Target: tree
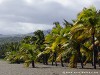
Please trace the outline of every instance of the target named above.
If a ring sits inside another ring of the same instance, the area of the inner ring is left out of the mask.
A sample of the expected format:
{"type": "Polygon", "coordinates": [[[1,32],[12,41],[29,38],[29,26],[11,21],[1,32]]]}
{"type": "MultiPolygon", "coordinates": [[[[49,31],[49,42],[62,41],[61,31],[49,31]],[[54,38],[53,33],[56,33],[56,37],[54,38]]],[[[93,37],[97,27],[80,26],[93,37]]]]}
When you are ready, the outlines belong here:
{"type": "Polygon", "coordinates": [[[21,55],[21,60],[22,58],[25,62],[25,65],[28,67],[31,62],[32,64],[33,69],[35,66],[35,64],[34,64],[37,59],[38,59],[37,56],[38,54],[44,50],[44,43],[43,45],[44,41],[44,35],[43,31],[39,30],[38,30],[34,32],[34,36],[28,36],[24,38],[21,44],[20,52],[22,56],[21,55]]]}
{"type": "Polygon", "coordinates": [[[78,14],[77,19],[74,25],[76,25],[80,26],[78,25],[83,26],[84,30],[87,29],[85,32],[86,34],[89,33],[88,35],[92,35],[91,36],[92,41],[91,39],[93,46],[93,60],[94,68],[96,68],[96,59],[97,55],[96,57],[97,53],[97,50],[96,52],[94,41],[95,43],[95,37],[96,39],[95,35],[98,31],[96,29],[97,24],[98,25],[99,20],[100,21],[99,17],[100,19],[100,16],[97,15],[98,12],[96,11],[95,7],[91,7],[89,8],[85,8],[82,10],[83,11],[78,14]],[[87,31],[87,32],[86,33],[86,31],[87,31]]]}
{"type": "Polygon", "coordinates": [[[21,46],[20,51],[20,55],[21,53],[20,59],[23,59],[24,60],[24,64],[27,68],[31,62],[32,64],[33,69],[35,66],[35,64],[34,64],[37,56],[39,52],[38,49],[37,51],[35,45],[32,45],[23,43],[21,46]]]}
{"type": "Polygon", "coordinates": [[[19,53],[20,43],[18,42],[13,42],[8,44],[7,43],[5,55],[6,56],[5,59],[8,59],[6,60],[10,61],[10,63],[20,63],[21,62],[19,53]]]}

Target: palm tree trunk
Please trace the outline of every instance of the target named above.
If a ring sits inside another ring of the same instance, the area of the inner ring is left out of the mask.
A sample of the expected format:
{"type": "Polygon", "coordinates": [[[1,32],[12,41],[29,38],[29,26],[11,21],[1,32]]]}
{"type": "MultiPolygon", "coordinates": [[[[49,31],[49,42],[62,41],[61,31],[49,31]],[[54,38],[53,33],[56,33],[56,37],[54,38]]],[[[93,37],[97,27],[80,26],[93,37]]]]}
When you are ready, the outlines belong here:
{"type": "Polygon", "coordinates": [[[57,60],[56,62],[57,55],[56,51],[54,54],[55,60],[55,64],[57,67],[57,60]]]}
{"type": "Polygon", "coordinates": [[[53,67],[53,63],[55,60],[55,64],[57,67],[56,57],[57,59],[57,53],[55,51],[53,54],[52,65],[53,67]]]}
{"type": "Polygon", "coordinates": [[[48,58],[47,54],[44,54],[43,57],[43,63],[44,65],[48,65],[48,58]]]}
{"type": "Polygon", "coordinates": [[[96,68],[96,54],[95,45],[94,41],[95,43],[94,34],[92,34],[92,38],[93,50],[93,65],[95,70],[96,68]]]}
{"type": "Polygon", "coordinates": [[[70,58],[70,59],[69,63],[70,61],[69,66],[71,68],[77,68],[77,61],[78,55],[77,54],[73,54],[70,58]]]}
{"type": "Polygon", "coordinates": [[[100,46],[97,47],[98,51],[98,64],[100,68],[100,50],[99,52],[100,47],[99,49],[100,46]]]}
{"type": "Polygon", "coordinates": [[[52,65],[53,67],[54,57],[54,52],[53,54],[52,65]]]}
{"type": "Polygon", "coordinates": [[[81,65],[82,69],[83,67],[83,60],[81,54],[79,52],[79,58],[81,65]]]}
{"type": "Polygon", "coordinates": [[[80,44],[78,44],[78,51],[79,61],[81,62],[81,66],[83,69],[83,63],[82,56],[80,52],[80,44]]]}
{"type": "Polygon", "coordinates": [[[46,59],[45,62],[47,66],[48,64],[48,55],[46,53],[45,58],[46,59]]]}
{"type": "Polygon", "coordinates": [[[44,53],[42,57],[43,57],[43,63],[45,66],[45,58],[44,53]]]}
{"type": "Polygon", "coordinates": [[[81,59],[80,58],[81,62],[81,67],[84,68],[83,65],[83,60],[81,59]]]}
{"type": "Polygon", "coordinates": [[[64,67],[62,57],[61,55],[61,66],[64,67]]]}
{"type": "Polygon", "coordinates": [[[98,61],[99,66],[100,68],[100,58],[98,61]]]}
{"type": "Polygon", "coordinates": [[[32,67],[35,68],[34,59],[32,62],[32,67]]]}

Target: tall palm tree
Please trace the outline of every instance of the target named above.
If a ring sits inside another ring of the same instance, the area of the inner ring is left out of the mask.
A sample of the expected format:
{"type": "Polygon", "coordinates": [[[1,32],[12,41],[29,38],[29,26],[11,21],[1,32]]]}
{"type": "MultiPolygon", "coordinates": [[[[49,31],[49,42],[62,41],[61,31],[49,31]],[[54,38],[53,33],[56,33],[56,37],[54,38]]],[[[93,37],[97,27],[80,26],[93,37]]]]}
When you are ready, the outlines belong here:
{"type": "Polygon", "coordinates": [[[82,12],[79,13],[77,17],[77,19],[75,23],[76,26],[77,24],[80,25],[80,24],[83,25],[83,28],[87,28],[88,30],[89,31],[84,33],[88,33],[89,32],[91,36],[91,38],[92,40],[91,39],[93,46],[93,62],[95,70],[96,68],[96,57],[95,57],[97,54],[95,48],[95,43],[94,45],[95,39],[95,35],[97,31],[96,32],[96,27],[98,24],[98,23],[100,20],[99,18],[100,16],[98,17],[97,13],[98,13],[95,8],[96,7],[92,7],[88,8],[84,8],[82,11],[82,12]]]}

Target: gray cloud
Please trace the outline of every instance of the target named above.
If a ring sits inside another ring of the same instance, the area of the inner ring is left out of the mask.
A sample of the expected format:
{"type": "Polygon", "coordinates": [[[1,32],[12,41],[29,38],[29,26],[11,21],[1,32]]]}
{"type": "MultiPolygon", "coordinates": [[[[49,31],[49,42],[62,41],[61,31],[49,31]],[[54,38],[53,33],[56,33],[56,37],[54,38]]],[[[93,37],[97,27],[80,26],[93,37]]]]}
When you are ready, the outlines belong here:
{"type": "Polygon", "coordinates": [[[71,22],[71,20],[76,18],[77,13],[81,11],[84,8],[82,7],[87,7],[91,5],[97,6],[95,7],[98,9],[100,8],[99,3],[100,5],[100,0],[94,0],[86,1],[88,0],[83,1],[77,0],[32,0],[28,1],[24,0],[0,0],[0,33],[6,34],[10,34],[25,33],[32,32],[38,29],[46,30],[47,29],[51,29],[53,27],[52,23],[56,21],[62,22],[63,20],[64,19],[65,19],[71,22]],[[64,3],[60,1],[65,1],[64,3]]]}

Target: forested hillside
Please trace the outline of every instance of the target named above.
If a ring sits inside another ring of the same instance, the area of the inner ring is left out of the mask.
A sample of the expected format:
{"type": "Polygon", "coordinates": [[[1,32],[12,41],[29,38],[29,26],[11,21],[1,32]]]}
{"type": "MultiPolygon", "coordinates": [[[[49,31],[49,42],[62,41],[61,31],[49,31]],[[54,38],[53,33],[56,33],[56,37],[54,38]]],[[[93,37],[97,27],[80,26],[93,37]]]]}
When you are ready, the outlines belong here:
{"type": "Polygon", "coordinates": [[[23,37],[1,37],[0,40],[0,44],[8,43],[13,42],[17,42],[23,39],[23,37]]]}
{"type": "MultiPolygon", "coordinates": [[[[29,36],[33,36],[34,34],[33,33],[35,32],[33,32],[26,34],[24,34],[20,35],[22,34],[18,35],[6,35],[0,34],[0,44],[9,43],[13,42],[17,42],[21,41],[24,37],[29,36]]],[[[51,30],[45,30],[43,31],[44,35],[48,34],[51,30]]]]}

